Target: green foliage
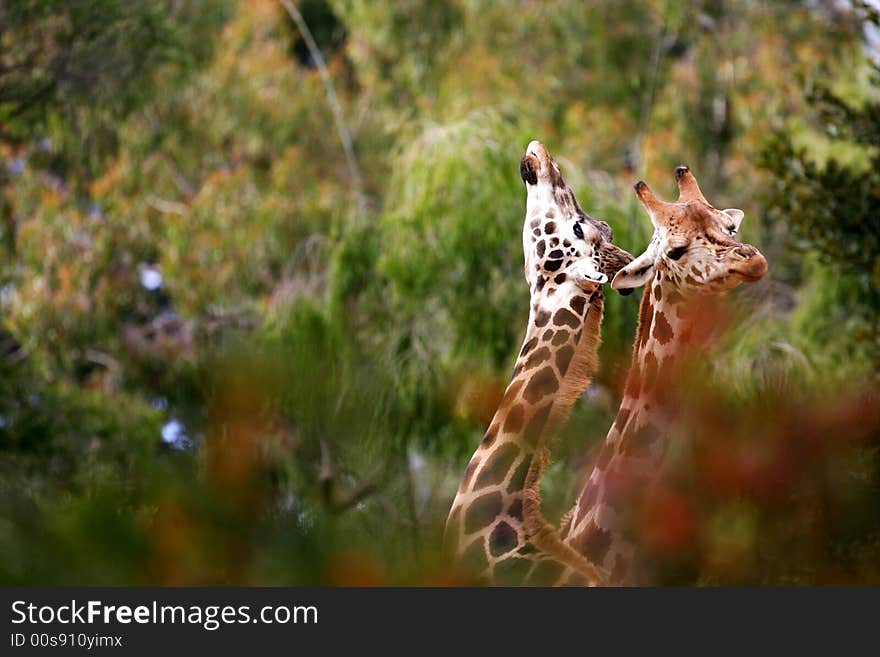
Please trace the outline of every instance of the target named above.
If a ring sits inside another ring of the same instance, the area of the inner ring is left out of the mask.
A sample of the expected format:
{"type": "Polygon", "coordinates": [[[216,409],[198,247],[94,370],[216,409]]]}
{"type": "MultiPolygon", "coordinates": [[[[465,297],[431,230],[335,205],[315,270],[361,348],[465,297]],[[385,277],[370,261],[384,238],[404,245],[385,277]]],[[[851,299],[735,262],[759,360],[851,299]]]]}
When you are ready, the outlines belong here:
{"type": "MultiPolygon", "coordinates": [[[[857,106],[825,85],[818,85],[809,96],[820,126],[833,140],[863,147],[865,166],[843,163],[833,156],[820,164],[806,147],[795,147],[793,135],[783,132],[776,134],[763,150],[763,163],[774,176],[768,190],[769,222],[793,227],[794,236],[789,244],[803,253],[814,254],[825,266],[815,266],[808,294],[812,297],[800,314],[802,329],[816,339],[818,344],[829,344],[830,334],[844,333],[862,344],[860,356],[874,359],[874,367],[880,364],[876,355],[880,340],[880,153],[875,149],[880,143],[880,103],[876,100],[880,89],[880,69],[873,67],[873,84],[868,100],[857,106]]],[[[877,13],[873,12],[866,23],[878,24],[877,13]]]]}
{"type": "Polygon", "coordinates": [[[435,98],[439,77],[445,69],[443,58],[454,29],[461,27],[462,14],[456,0],[394,0],[380,6],[368,0],[333,0],[331,4],[345,23],[352,27],[353,38],[348,45],[348,52],[361,83],[383,99],[393,114],[398,112],[408,118],[435,98]]]}
{"type": "Polygon", "coordinates": [[[104,154],[115,146],[114,123],[151,97],[160,73],[172,63],[176,69],[166,71],[177,75],[198,65],[210,55],[211,39],[207,37],[223,19],[225,14],[220,3],[166,2],[120,2],[116,0],[92,0],[88,2],[27,0],[4,4],[0,11],[2,47],[0,58],[0,121],[5,139],[28,139],[44,131],[54,121],[60,121],[79,138],[69,142],[67,156],[77,155],[84,161],[104,154]]]}
{"type": "Polygon", "coordinates": [[[447,125],[428,125],[393,161],[382,224],[383,250],[378,269],[392,282],[392,301],[416,325],[413,338],[429,345],[448,339],[452,343],[446,350],[465,354],[484,348],[496,366],[504,362],[510,356],[510,344],[516,342],[522,329],[510,321],[527,311],[521,264],[521,241],[510,238],[522,232],[523,194],[517,168],[523,137],[518,138],[514,127],[493,113],[484,113],[447,125]],[[448,318],[448,328],[437,330],[436,318],[448,318]],[[430,316],[432,327],[418,327],[430,316]],[[434,308],[426,308],[424,301],[431,298],[434,308]]]}
{"type": "MultiPolygon", "coordinates": [[[[880,253],[880,223],[877,212],[880,205],[880,178],[877,173],[878,155],[872,157],[869,171],[854,171],[832,158],[822,167],[818,166],[804,149],[797,150],[784,138],[768,146],[768,166],[776,176],[771,202],[774,208],[773,219],[787,222],[796,228],[798,236],[804,240],[803,248],[814,248],[825,262],[832,264],[839,270],[853,273],[863,279],[862,287],[867,292],[878,285],[880,273],[877,264],[880,253]]],[[[880,135],[880,120],[874,125],[876,132],[880,135]]]]}

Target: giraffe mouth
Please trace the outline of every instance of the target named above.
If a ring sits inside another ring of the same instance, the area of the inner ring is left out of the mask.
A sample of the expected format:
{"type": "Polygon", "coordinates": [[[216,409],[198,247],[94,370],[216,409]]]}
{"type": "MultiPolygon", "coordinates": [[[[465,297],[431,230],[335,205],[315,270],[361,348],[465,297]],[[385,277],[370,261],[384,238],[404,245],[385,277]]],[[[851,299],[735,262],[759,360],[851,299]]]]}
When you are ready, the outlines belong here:
{"type": "Polygon", "coordinates": [[[526,156],[534,156],[540,163],[550,159],[549,153],[544,145],[535,139],[528,144],[526,151],[526,156]]]}
{"type": "Polygon", "coordinates": [[[746,282],[754,282],[760,280],[767,273],[768,267],[767,262],[762,254],[752,247],[748,247],[748,258],[741,265],[731,269],[731,273],[735,274],[746,282]]]}
{"type": "Polygon", "coordinates": [[[763,277],[763,274],[758,274],[760,275],[746,273],[738,270],[731,270],[731,273],[734,274],[740,278],[745,282],[755,282],[759,280],[763,277]]]}
{"type": "Polygon", "coordinates": [[[538,181],[538,172],[540,169],[540,163],[536,157],[532,154],[528,154],[522,158],[520,165],[520,172],[522,180],[526,183],[532,185],[536,185],[538,181]]]}
{"type": "Polygon", "coordinates": [[[520,171],[522,179],[530,185],[536,185],[540,182],[549,183],[554,187],[562,188],[567,187],[558,168],[547,148],[541,142],[533,140],[528,146],[520,164],[520,171]]]}

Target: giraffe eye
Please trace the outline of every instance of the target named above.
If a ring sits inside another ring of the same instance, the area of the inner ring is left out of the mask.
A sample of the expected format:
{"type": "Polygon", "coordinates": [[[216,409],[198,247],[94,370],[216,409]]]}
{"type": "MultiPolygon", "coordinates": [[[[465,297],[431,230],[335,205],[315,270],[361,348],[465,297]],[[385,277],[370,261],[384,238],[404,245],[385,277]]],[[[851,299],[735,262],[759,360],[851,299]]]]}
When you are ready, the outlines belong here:
{"type": "Polygon", "coordinates": [[[579,223],[575,223],[573,229],[574,235],[580,239],[584,239],[584,234],[582,229],[579,223]]]}
{"type": "Polygon", "coordinates": [[[667,255],[670,259],[678,261],[684,254],[687,250],[687,246],[679,246],[681,247],[676,247],[668,251],[667,255]]]}

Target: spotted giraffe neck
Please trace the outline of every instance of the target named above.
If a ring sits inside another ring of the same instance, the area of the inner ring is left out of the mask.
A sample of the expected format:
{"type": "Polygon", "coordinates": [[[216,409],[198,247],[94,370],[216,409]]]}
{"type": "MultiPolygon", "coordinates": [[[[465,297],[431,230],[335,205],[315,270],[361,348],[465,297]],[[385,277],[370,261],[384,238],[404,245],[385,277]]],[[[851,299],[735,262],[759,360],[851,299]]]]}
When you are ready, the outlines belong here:
{"type": "Polygon", "coordinates": [[[574,401],[588,385],[590,375],[595,371],[603,306],[601,289],[589,295],[565,280],[558,284],[542,285],[542,289],[533,289],[529,325],[511,380],[490,426],[467,467],[447,521],[447,538],[466,567],[474,568],[490,583],[594,583],[602,580],[602,574],[572,549],[564,545],[540,514],[539,482],[552,438],[567,417],[574,401]]]}
{"type": "Polygon", "coordinates": [[[611,584],[633,581],[632,567],[636,547],[631,539],[634,518],[652,484],[657,481],[671,437],[668,430],[676,410],[663,393],[669,381],[676,379],[688,353],[696,346],[705,342],[708,326],[697,324],[696,319],[712,316],[699,308],[709,299],[697,297],[686,301],[674,286],[664,284],[662,277],[656,276],[643,292],[631,365],[621,405],[586,485],[560,531],[565,543],[589,560],[607,570],[611,584]]]}

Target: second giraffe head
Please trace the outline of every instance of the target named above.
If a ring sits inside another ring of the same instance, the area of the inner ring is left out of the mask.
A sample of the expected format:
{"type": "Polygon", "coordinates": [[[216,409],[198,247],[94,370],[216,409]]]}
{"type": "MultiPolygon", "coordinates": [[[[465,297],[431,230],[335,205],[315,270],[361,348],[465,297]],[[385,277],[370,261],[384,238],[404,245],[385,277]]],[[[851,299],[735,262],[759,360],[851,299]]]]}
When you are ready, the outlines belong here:
{"type": "Polygon", "coordinates": [[[658,279],[671,282],[681,295],[723,291],[762,278],[767,270],[767,263],[764,257],[755,247],[741,242],[736,238],[744,213],[738,209],[718,210],[705,199],[694,176],[686,165],[675,169],[675,179],[679,189],[679,199],[675,202],[667,202],[659,199],[643,180],[634,185],[637,197],[647,211],[655,230],[653,238],[645,252],[618,272],[612,283],[612,287],[619,290],[632,289],[645,284],[657,273],[658,279]]]}

